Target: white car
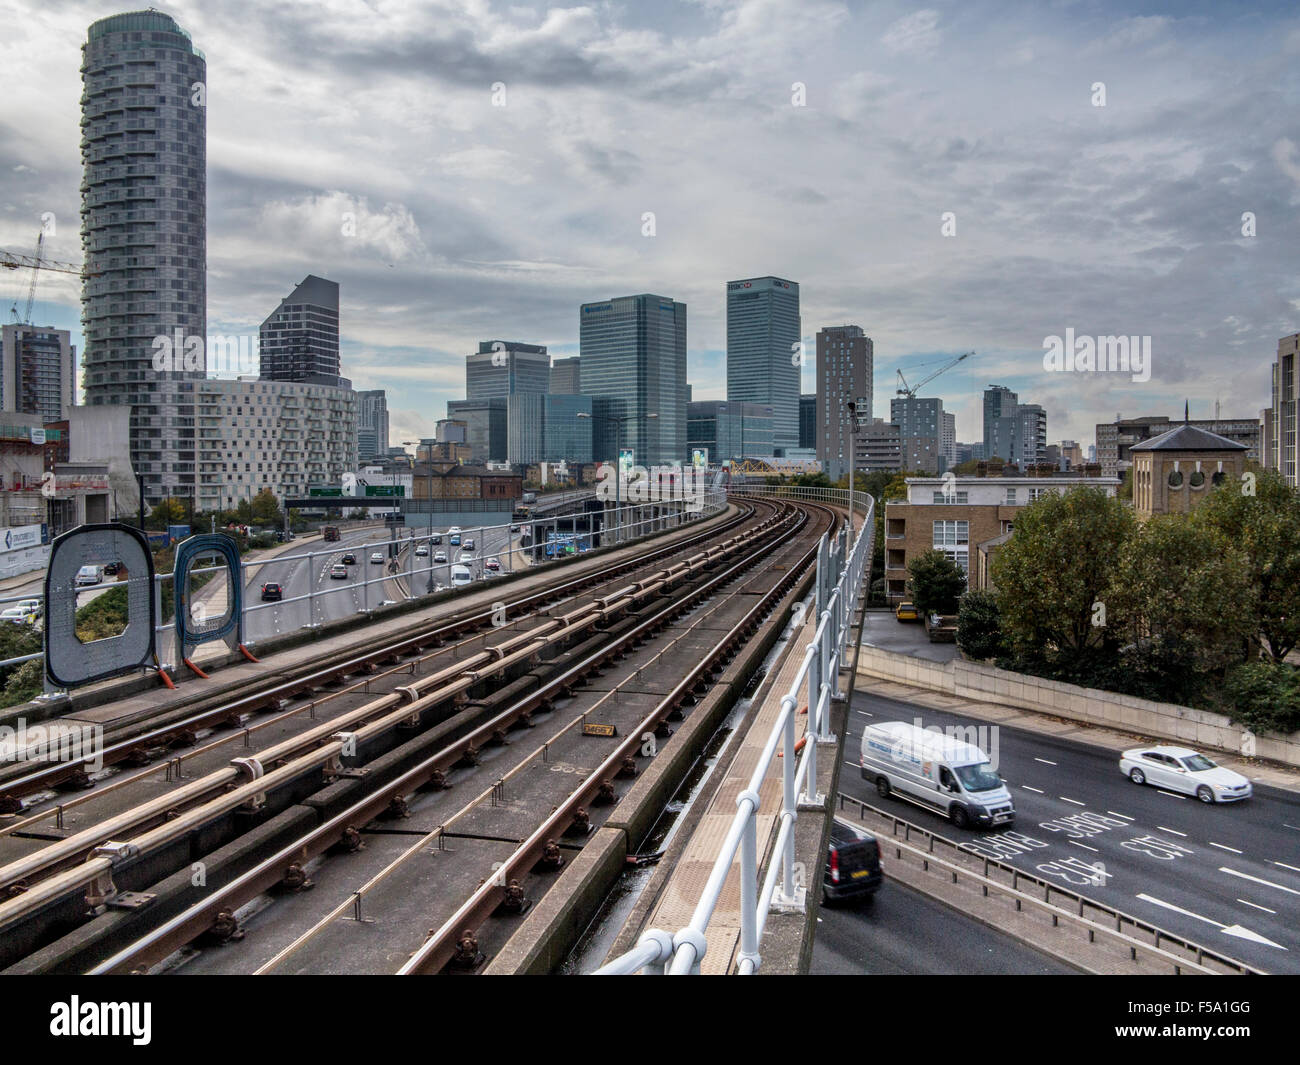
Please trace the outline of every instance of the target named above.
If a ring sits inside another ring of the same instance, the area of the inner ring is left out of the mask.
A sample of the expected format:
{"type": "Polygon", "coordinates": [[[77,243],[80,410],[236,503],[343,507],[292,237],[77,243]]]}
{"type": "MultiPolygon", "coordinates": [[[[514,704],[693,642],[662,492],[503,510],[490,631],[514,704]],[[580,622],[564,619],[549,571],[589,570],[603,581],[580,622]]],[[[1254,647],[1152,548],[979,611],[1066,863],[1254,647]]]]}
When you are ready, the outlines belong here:
{"type": "Polygon", "coordinates": [[[97,585],[103,581],[103,570],[101,566],[95,565],[83,565],[77,572],[74,583],[78,587],[97,585]]]}
{"type": "Polygon", "coordinates": [[[0,623],[9,623],[25,625],[35,624],[37,617],[35,612],[18,605],[9,607],[0,612],[0,623]]]}
{"type": "Polygon", "coordinates": [[[415,557],[425,557],[429,555],[429,546],[422,544],[415,548],[414,553],[415,557]]]}
{"type": "Polygon", "coordinates": [[[373,564],[382,564],[384,561],[384,555],[380,552],[376,551],[371,553],[369,561],[373,564]]]}
{"type": "Polygon", "coordinates": [[[470,551],[462,551],[459,556],[458,563],[466,565],[471,564],[475,561],[475,555],[470,551]]]}
{"type": "Polygon", "coordinates": [[[451,526],[448,530],[448,534],[460,534],[462,531],[461,527],[457,526],[451,526]]]}
{"type": "Polygon", "coordinates": [[[440,549],[435,554],[433,558],[433,563],[448,563],[448,558],[446,552],[440,549]]]}
{"type": "Polygon", "coordinates": [[[1137,748],[1123,752],[1119,762],[1121,771],[1136,784],[1150,784],[1169,791],[1194,796],[1204,803],[1237,801],[1251,797],[1253,790],[1248,778],[1218,765],[1206,756],[1188,748],[1161,745],[1147,748],[1137,748]]]}

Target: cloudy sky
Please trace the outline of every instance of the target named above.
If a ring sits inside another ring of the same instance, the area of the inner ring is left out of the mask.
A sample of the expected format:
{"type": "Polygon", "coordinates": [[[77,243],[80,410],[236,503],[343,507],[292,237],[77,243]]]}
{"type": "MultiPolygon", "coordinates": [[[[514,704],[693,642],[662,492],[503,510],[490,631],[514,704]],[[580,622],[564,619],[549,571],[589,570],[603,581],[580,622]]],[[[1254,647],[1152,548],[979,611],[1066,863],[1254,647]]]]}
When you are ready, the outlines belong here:
{"type": "MultiPolygon", "coordinates": [[[[313,4],[186,0],[165,5],[208,58],[208,332],[250,332],[308,272],[341,282],[344,373],[360,388],[387,388],[395,443],[427,434],[464,387],[464,357],[483,338],[546,343],[554,355],[576,354],[580,302],[648,291],[687,302],[691,377],[697,398],[725,398],[725,281],[773,273],[801,283],[804,336],[827,324],[859,323],[875,340],[875,414],[887,417],[899,367],[912,381],[964,350],[977,353],[930,387],[957,416],[958,439],[980,438],[980,391],[997,382],[1046,407],[1050,439],[1093,440],[1093,423],[1119,413],[1180,415],[1185,396],[1195,416],[1256,416],[1269,399],[1269,367],[1278,337],[1300,331],[1300,14],[1293,5],[966,2],[928,6],[812,0],[637,0],[544,6],[471,0],[326,0],[313,4]],[[1044,337],[1074,333],[1152,337],[1151,379],[1044,371],[1044,337]]],[[[0,248],[29,253],[45,211],[58,222],[47,255],[78,262],[80,45],[92,20],[131,8],[113,3],[0,0],[0,248]]],[[[42,274],[38,318],[78,330],[76,278],[42,274]]],[[[25,298],[28,278],[3,272],[0,311],[25,298]]]]}

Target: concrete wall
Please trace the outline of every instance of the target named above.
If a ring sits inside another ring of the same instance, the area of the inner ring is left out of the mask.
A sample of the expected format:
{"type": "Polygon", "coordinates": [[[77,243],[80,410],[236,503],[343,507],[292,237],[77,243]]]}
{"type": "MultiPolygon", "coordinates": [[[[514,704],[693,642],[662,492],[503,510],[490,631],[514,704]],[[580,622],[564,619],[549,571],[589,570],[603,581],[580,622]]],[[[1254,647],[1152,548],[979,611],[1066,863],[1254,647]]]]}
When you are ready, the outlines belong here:
{"type": "MultiPolygon", "coordinates": [[[[1221,714],[1048,680],[959,659],[942,664],[864,645],[859,658],[858,673],[899,682],[967,699],[994,703],[1193,746],[1248,754],[1244,729],[1221,714]]],[[[1300,766],[1300,731],[1287,736],[1267,732],[1254,736],[1254,756],[1292,766],[1300,766]]]]}

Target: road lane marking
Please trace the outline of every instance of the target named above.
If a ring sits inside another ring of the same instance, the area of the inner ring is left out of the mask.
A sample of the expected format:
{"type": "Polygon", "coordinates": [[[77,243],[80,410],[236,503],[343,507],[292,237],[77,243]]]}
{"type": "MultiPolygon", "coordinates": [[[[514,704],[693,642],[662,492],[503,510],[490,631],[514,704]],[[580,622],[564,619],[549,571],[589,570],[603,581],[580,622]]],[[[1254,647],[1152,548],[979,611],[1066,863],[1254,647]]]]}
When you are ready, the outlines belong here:
{"type": "Polygon", "coordinates": [[[1159,830],[1185,838],[1187,837],[1187,833],[1181,832],[1162,826],[1157,826],[1159,830]]]}
{"type": "Polygon", "coordinates": [[[1125,815],[1112,810],[1106,811],[1114,816],[1122,818],[1129,821],[1133,821],[1136,819],[1128,815],[1125,815]]]}
{"type": "Polygon", "coordinates": [[[1279,949],[1288,950],[1289,949],[1239,925],[1228,926],[1208,918],[1141,892],[1135,897],[1147,902],[1215,926],[1223,933],[1232,936],[1265,945],[1269,945],[1279,949]]]}
{"type": "Polygon", "coordinates": [[[1162,789],[1157,789],[1158,793],[1161,794],[1180,799],[1186,799],[1187,797],[1183,795],[1166,791],[1162,789]]]}
{"type": "Polygon", "coordinates": [[[1028,790],[1040,794],[1045,794],[1041,789],[1034,788],[1028,785],[1020,785],[1023,789],[1028,790]]]}
{"type": "Polygon", "coordinates": [[[1300,873],[1300,868],[1295,867],[1282,862],[1274,861],[1273,864],[1277,865],[1283,868],[1285,868],[1294,872],[1300,873]]]}
{"type": "Polygon", "coordinates": [[[1037,761],[1047,765],[1056,766],[1057,764],[1056,762],[1041,758],[1035,757],[1035,761],[1037,761]]]}
{"type": "Polygon", "coordinates": [[[1099,849],[1091,847],[1074,840],[1068,840],[1068,842],[1074,845],[1093,852],[1095,853],[1099,853],[1099,849]]]}
{"type": "Polygon", "coordinates": [[[1276,914],[1277,911],[1268,908],[1251,902],[1250,901],[1238,898],[1236,901],[1243,904],[1263,911],[1270,914],[1276,914]]]}
{"type": "Polygon", "coordinates": [[[854,713],[858,713],[869,717],[875,716],[872,714],[861,710],[855,709],[854,713]]]}
{"type": "Polygon", "coordinates": [[[1062,796],[1061,795],[1060,800],[1069,803],[1083,807],[1086,807],[1086,803],[1075,800],[1062,796]]]}
{"type": "Polygon", "coordinates": [[[1241,855],[1243,852],[1237,849],[1210,841],[1208,844],[1224,850],[1241,855]]]}
{"type": "Polygon", "coordinates": [[[1220,867],[1219,871],[1245,879],[1261,885],[1268,886],[1291,894],[1300,896],[1300,891],[1289,887],[1262,879],[1228,867],[1220,867]]]}

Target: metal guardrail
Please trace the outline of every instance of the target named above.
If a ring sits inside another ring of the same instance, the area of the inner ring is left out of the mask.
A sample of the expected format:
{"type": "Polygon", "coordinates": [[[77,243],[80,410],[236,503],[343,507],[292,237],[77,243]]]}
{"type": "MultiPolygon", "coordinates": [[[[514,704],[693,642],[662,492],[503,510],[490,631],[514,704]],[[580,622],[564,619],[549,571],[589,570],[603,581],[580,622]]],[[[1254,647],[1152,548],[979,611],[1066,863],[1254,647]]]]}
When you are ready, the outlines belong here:
{"type": "MultiPolygon", "coordinates": [[[[445,538],[448,531],[415,527],[387,539],[365,542],[364,551],[382,551],[386,557],[380,575],[317,591],[314,577],[308,593],[262,603],[255,595],[246,596],[242,611],[244,623],[258,610],[280,610],[292,603],[308,603],[308,621],[298,629],[317,628],[316,601],[328,596],[361,588],[364,604],[358,612],[367,613],[394,602],[382,594],[384,581],[406,577],[407,597],[413,599],[447,589],[432,580],[439,569],[450,573],[460,549],[448,547],[448,562],[433,563],[434,549],[429,549],[428,562],[417,566],[414,553],[405,549],[440,531],[445,538]],[[393,569],[392,565],[406,551],[407,564],[393,569]],[[371,585],[380,584],[380,593],[372,603],[371,585]],[[424,591],[417,590],[414,581],[423,576],[424,591]]],[[[672,513],[702,518],[716,513],[726,506],[725,494],[710,488],[704,492],[699,512],[688,511],[682,498],[606,506],[607,517],[603,535],[609,546],[675,527],[678,522],[661,509],[672,503],[682,508],[672,513]]],[[[493,557],[504,567],[511,567],[515,551],[545,544],[546,532],[574,515],[550,513],[498,525],[465,527],[463,536],[481,540],[484,534],[499,533],[506,546],[496,551],[475,550],[475,563],[479,567],[493,557]],[[509,530],[513,526],[533,529],[530,547],[520,549],[509,530]]],[[[240,561],[239,570],[245,589],[256,582],[258,571],[266,567],[305,561],[313,572],[320,559],[363,550],[362,545],[330,542],[325,548],[240,561]]],[[[161,621],[165,582],[174,581],[175,572],[155,575],[154,595],[159,622],[154,626],[160,667],[169,670],[178,665],[179,651],[174,645],[174,620],[161,621]]],[[[44,658],[43,650],[0,661],[1,669],[44,658]]],[[[41,600],[41,613],[44,617],[43,593],[0,597],[0,606],[29,600],[41,600]]],[[[191,568],[190,576],[226,573],[225,566],[191,568]]],[[[576,492],[562,502],[578,503],[590,497],[590,492],[576,492]]],[[[365,527],[383,528],[382,523],[357,523],[353,531],[363,531],[365,527]]],[[[480,589],[484,583],[477,579],[465,588],[480,589]]],[[[245,644],[252,647],[259,641],[250,638],[245,644]]],[[[560,505],[562,501],[550,498],[551,505],[560,505]]],[[[95,588],[114,587],[113,581],[95,588]]]]}
{"type": "Polygon", "coordinates": [[[1023,901],[1051,912],[1054,924],[1062,917],[1080,922],[1092,931],[1118,938],[1129,951],[1132,959],[1137,961],[1137,950],[1154,952],[1178,970],[1179,965],[1192,965],[1204,971],[1207,960],[1238,974],[1263,975],[1262,971],[1238,960],[1209,949],[1194,941],[1166,931],[1155,925],[1008,864],[965,849],[961,843],[947,838],[858,798],[841,793],[838,797],[840,811],[848,805],[858,807],[860,820],[865,820],[867,810],[890,823],[895,848],[902,847],[944,867],[952,873],[954,883],[960,874],[985,881],[984,894],[995,888],[1015,897],[1018,910],[1023,901]],[[982,873],[933,856],[937,844],[972,860],[982,861],[982,873]],[[1194,961],[1170,954],[1161,944],[1173,945],[1194,956],[1194,961]],[[990,877],[990,869],[1011,875],[1010,887],[990,877]],[[1150,944],[1140,942],[1124,931],[1125,927],[1153,938],[1150,944]],[[1042,898],[1020,890],[1024,884],[1042,892],[1042,898]],[[911,844],[915,836],[925,845],[925,851],[911,844]],[[1053,897],[1070,905],[1070,911],[1053,902],[1053,897]],[[1088,918],[1088,913],[1103,916],[1106,923],[1088,918]],[[897,839],[901,827],[903,834],[902,844],[897,839]]]}
{"type": "Polygon", "coordinates": [[[735,485],[728,494],[812,500],[862,508],[865,519],[854,540],[848,522],[834,538],[824,534],[818,544],[816,590],[818,624],[748,784],[736,800],[738,808],[690,922],[675,934],[657,928],[645,932],[632,950],[598,970],[597,975],[627,975],[653,965],[666,974],[698,974],[707,948],[706,931],[738,851],[740,855],[741,935],[737,971],[746,975],[756,972],[761,962],[759,947],[773,902],[803,908],[802,888],[796,885],[794,826],[800,802],[822,807],[826,798],[816,794],[818,746],[838,743],[829,731],[830,701],[845,698],[839,691],[839,673],[864,575],[869,573],[874,529],[874,501],[869,494],[830,489],[735,485]],[[761,806],[760,789],[779,748],[783,762],[782,804],[773,856],[760,890],[757,815],[761,806]],[[807,735],[800,757],[795,732],[801,693],[806,686],[808,712],[807,735]]]}

